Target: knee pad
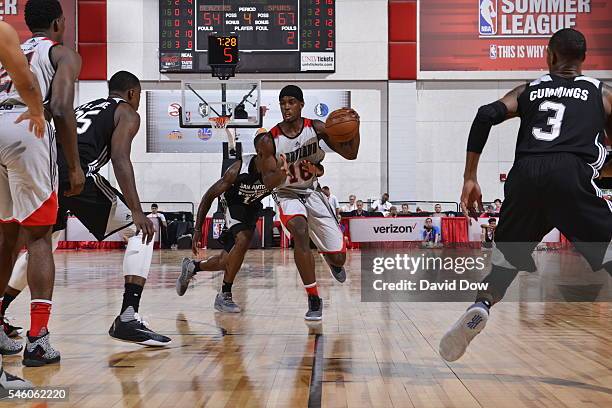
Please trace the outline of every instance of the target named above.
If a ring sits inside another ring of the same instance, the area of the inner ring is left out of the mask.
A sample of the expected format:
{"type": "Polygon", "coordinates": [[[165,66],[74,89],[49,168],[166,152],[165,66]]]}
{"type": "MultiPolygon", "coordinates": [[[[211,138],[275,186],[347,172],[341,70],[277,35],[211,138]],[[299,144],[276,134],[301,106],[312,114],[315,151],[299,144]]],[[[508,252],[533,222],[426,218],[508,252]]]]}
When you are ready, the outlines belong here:
{"type": "Polygon", "coordinates": [[[139,234],[128,239],[127,247],[123,263],[123,276],[138,276],[147,279],[149,272],[152,259],[153,249],[155,239],[153,238],[150,244],[142,243],[142,234],[139,234]]]}

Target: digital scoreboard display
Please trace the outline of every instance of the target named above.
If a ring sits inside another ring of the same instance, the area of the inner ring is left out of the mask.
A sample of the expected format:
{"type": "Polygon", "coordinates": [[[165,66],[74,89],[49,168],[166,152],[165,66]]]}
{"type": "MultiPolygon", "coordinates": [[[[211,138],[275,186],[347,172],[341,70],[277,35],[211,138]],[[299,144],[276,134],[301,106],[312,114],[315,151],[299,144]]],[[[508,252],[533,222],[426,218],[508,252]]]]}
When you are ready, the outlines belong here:
{"type": "Polygon", "coordinates": [[[209,38],[211,34],[238,37],[240,54],[237,72],[256,73],[335,72],[335,0],[159,0],[160,14],[160,30],[159,45],[160,73],[203,73],[210,72],[208,61],[209,38]]]}

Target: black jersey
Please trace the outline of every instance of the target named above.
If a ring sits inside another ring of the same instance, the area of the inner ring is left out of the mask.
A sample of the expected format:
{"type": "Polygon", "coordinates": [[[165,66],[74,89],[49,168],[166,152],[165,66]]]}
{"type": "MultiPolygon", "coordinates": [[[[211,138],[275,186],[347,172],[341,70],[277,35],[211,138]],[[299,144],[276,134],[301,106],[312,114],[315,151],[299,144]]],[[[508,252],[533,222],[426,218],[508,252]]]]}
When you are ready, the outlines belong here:
{"type": "Polygon", "coordinates": [[[246,205],[248,206],[260,204],[262,199],[271,194],[271,191],[267,189],[261,180],[261,174],[257,171],[254,158],[254,154],[242,155],[242,161],[240,170],[236,180],[229,190],[223,194],[223,199],[227,206],[240,205],[246,205]]]}
{"type": "MultiPolygon", "coordinates": [[[[78,147],[81,166],[85,175],[90,176],[97,174],[102,167],[110,161],[111,157],[111,141],[112,135],[115,129],[115,110],[120,103],[126,103],[122,98],[102,98],[82,105],[75,109],[75,114],[77,121],[77,129],[78,147]]],[[[60,179],[67,180],[67,163],[60,145],[58,147],[58,164],[60,175],[60,179]]]]}
{"type": "Polygon", "coordinates": [[[565,78],[552,74],[547,74],[527,85],[525,90],[518,98],[518,108],[521,120],[516,150],[516,158],[532,155],[563,152],[575,154],[592,166],[596,171],[602,168],[607,153],[604,146],[605,112],[603,103],[602,88],[603,84],[599,80],[584,76],[565,78]]]}

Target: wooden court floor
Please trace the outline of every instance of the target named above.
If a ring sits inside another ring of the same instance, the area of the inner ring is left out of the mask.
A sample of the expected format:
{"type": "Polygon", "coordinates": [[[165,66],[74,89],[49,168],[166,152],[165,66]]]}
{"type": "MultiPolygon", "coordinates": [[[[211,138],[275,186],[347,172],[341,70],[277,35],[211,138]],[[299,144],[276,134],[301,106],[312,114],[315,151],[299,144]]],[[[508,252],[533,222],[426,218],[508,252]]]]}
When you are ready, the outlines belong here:
{"type": "MultiPolygon", "coordinates": [[[[467,305],[458,303],[360,303],[359,252],[350,252],[349,279],[343,286],[333,281],[321,259],[317,256],[317,273],[324,304],[324,319],[321,325],[305,325],[306,298],[289,250],[250,251],[235,284],[234,298],[244,309],[240,315],[227,315],[214,312],[213,301],[223,275],[202,273],[183,298],[176,295],[174,288],[180,261],[187,251],[155,251],[150,278],[143,294],[141,312],[154,329],[172,337],[174,343],[167,349],[152,349],[110,340],[107,331],[120,306],[122,291],[122,251],[59,251],[56,255],[57,276],[51,325],[52,343],[62,352],[61,364],[39,368],[22,368],[20,356],[4,357],[4,365],[8,372],[26,377],[39,386],[68,386],[71,399],[66,403],[23,403],[19,406],[130,407],[424,407],[511,407],[612,407],[612,303],[503,303],[495,307],[486,330],[475,340],[467,354],[457,362],[447,364],[437,354],[438,339],[467,305]]],[[[12,305],[9,313],[19,324],[28,326],[28,292],[12,305]]]]}

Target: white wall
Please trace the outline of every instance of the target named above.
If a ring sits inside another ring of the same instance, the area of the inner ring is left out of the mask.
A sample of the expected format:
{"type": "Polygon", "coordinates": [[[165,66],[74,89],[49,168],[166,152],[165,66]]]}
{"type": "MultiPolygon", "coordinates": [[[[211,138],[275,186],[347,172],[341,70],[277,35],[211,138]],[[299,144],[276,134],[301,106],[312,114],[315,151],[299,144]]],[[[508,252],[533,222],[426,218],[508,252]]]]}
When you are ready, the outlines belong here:
{"type": "MultiPolygon", "coordinates": [[[[290,81],[306,88],[350,89],[352,105],[361,115],[361,147],[358,159],[351,163],[334,154],[328,154],[325,160],[326,175],[321,179],[340,200],[346,200],[351,192],[365,198],[378,196],[387,186],[386,140],[387,132],[387,0],[336,0],[336,55],[337,65],[335,74],[250,74],[237,77],[261,79],[265,89],[280,89],[290,81]],[[362,13],[366,7],[369,13],[362,13]]],[[[108,77],[120,70],[128,70],[141,78],[144,89],[179,89],[181,79],[210,79],[210,75],[160,74],[158,68],[158,0],[107,0],[108,24],[108,77]]],[[[158,154],[146,153],[146,108],[141,106],[141,128],[133,144],[132,157],[141,201],[190,201],[197,204],[203,194],[220,176],[221,154],[158,154]]],[[[81,82],[82,96],[92,99],[106,93],[98,83],[89,84],[81,82]]]]}
{"type": "MultiPolygon", "coordinates": [[[[417,176],[416,195],[426,200],[459,201],[463,179],[467,140],[471,124],[478,108],[482,105],[490,103],[498,99],[511,89],[519,84],[518,82],[476,81],[419,81],[417,87],[417,149],[416,170],[417,176]]],[[[492,201],[496,198],[503,198],[503,183],[499,181],[499,173],[508,173],[514,159],[514,150],[519,125],[518,118],[493,128],[480,160],[479,171],[479,180],[485,201],[492,201]]]]}

